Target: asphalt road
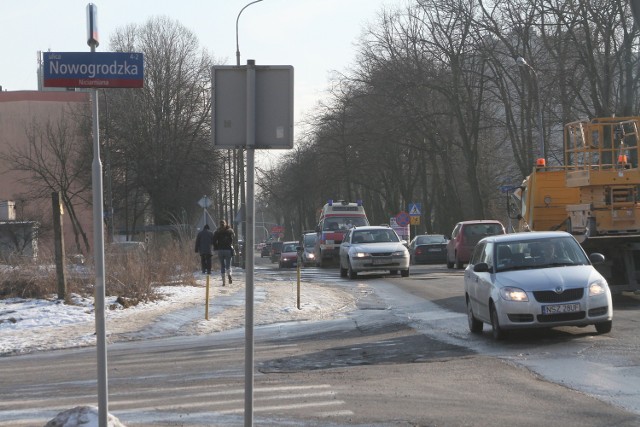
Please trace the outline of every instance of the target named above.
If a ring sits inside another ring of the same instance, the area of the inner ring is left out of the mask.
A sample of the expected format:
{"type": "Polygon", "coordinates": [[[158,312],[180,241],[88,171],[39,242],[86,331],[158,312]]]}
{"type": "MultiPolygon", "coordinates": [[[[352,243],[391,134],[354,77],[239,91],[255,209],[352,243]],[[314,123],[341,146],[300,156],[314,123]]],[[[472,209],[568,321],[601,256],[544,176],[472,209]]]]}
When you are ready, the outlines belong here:
{"type": "MultiPolygon", "coordinates": [[[[640,411],[627,410],[571,386],[571,382],[549,380],[535,370],[535,363],[541,359],[551,366],[565,366],[567,374],[616,391],[618,384],[599,384],[598,371],[584,371],[585,362],[596,368],[605,365],[616,368],[637,366],[637,339],[631,340],[638,306],[632,296],[618,302],[613,332],[606,336],[597,336],[590,330],[573,328],[522,334],[504,343],[492,342],[488,330],[481,336],[471,336],[465,328],[464,302],[460,294],[461,273],[440,267],[416,267],[408,279],[367,276],[355,281],[340,279],[337,269],[305,269],[302,277],[326,278],[327,286],[339,286],[358,295],[358,309],[344,319],[303,324],[287,323],[255,328],[254,426],[532,426],[549,425],[578,426],[640,426],[640,411]],[[579,373],[572,373],[568,359],[581,366],[579,373]]],[[[202,337],[180,337],[120,343],[109,345],[109,411],[128,426],[244,426],[244,332],[231,331],[202,337]]],[[[95,349],[85,349],[0,358],[0,426],[40,426],[64,409],[96,402],[95,349]]],[[[268,263],[260,263],[256,276],[276,274],[268,263]]]]}

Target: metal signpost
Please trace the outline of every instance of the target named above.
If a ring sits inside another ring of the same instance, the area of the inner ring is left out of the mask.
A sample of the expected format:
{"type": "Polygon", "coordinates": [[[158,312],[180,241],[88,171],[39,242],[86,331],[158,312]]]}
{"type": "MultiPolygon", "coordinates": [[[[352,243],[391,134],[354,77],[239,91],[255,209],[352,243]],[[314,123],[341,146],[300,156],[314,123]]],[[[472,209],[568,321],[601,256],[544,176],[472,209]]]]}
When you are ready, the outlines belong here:
{"type": "Polygon", "coordinates": [[[395,229],[398,235],[403,239],[410,240],[410,235],[409,226],[411,219],[410,215],[406,211],[402,211],[395,216],[391,218],[392,229],[395,222],[396,228],[395,229]]]}
{"type": "MultiPolygon", "coordinates": [[[[248,60],[246,67],[230,66],[214,66],[212,70],[213,96],[212,138],[214,147],[219,149],[240,148],[247,148],[247,207],[246,211],[247,229],[245,248],[253,248],[255,231],[255,148],[293,148],[293,66],[256,66],[254,60],[248,60]]],[[[246,427],[253,426],[254,341],[253,329],[254,323],[254,262],[252,250],[245,250],[246,289],[245,346],[245,406],[244,411],[246,427]]]]}
{"type": "Polygon", "coordinates": [[[95,271],[95,312],[98,390],[98,414],[100,427],[108,427],[108,394],[105,307],[104,229],[103,224],[104,213],[102,167],[100,158],[98,88],[143,88],[143,53],[96,53],[95,49],[99,44],[99,35],[97,27],[97,6],[89,2],[87,6],[87,43],[90,47],[90,53],[68,52],[48,52],[43,55],[44,77],[44,87],[91,87],[93,148],[92,178],[93,196],[94,257],[95,271]]]}

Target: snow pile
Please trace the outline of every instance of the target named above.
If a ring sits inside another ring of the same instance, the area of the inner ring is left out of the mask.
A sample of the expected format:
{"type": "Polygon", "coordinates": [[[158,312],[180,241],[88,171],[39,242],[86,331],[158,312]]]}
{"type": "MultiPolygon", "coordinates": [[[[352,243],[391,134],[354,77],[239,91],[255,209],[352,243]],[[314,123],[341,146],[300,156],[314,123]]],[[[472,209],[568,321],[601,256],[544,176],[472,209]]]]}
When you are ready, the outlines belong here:
{"type": "MultiPolygon", "coordinates": [[[[99,427],[99,423],[98,408],[93,406],[80,406],[60,413],[53,419],[48,422],[44,427],[99,427]]],[[[127,427],[114,416],[110,414],[107,414],[107,427],[127,427]]]]}

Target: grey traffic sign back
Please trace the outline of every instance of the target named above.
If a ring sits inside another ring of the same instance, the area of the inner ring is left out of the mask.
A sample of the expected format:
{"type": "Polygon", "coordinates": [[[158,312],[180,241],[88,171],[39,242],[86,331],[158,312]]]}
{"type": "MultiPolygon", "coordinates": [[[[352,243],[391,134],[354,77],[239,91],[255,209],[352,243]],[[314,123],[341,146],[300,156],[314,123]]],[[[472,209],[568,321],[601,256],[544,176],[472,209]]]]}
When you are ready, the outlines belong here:
{"type": "MultiPolygon", "coordinates": [[[[293,127],[294,123],[293,104],[293,66],[255,66],[255,149],[293,149],[293,127]]],[[[212,136],[214,148],[245,148],[247,143],[247,68],[235,66],[215,66],[212,68],[213,92],[212,136]]]]}

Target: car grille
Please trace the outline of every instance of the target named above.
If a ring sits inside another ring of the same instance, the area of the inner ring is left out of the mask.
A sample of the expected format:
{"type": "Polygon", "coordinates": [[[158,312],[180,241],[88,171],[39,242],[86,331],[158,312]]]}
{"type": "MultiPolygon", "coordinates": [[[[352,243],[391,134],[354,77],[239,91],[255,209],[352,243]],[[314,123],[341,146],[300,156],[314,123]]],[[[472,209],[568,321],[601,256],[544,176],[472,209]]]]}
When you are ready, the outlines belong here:
{"type": "Polygon", "coordinates": [[[538,315],[537,318],[538,322],[542,323],[559,322],[578,320],[585,319],[585,314],[584,310],[579,312],[567,313],[563,313],[548,315],[538,315]]]}
{"type": "Polygon", "coordinates": [[[560,293],[559,294],[554,291],[534,291],[533,294],[536,300],[541,303],[558,303],[579,300],[583,298],[584,292],[584,288],[577,288],[573,289],[567,289],[560,293]]]}
{"type": "Polygon", "coordinates": [[[508,314],[508,317],[511,322],[533,322],[534,318],[535,317],[531,314],[508,314]]]}
{"type": "Polygon", "coordinates": [[[374,257],[386,257],[391,256],[392,252],[388,252],[386,253],[372,253],[371,256],[374,257]]]}

